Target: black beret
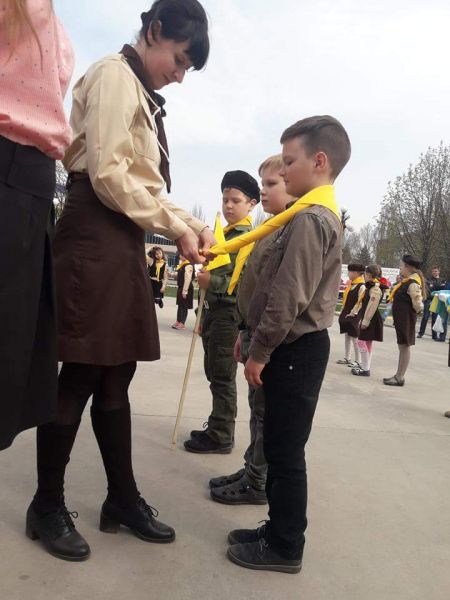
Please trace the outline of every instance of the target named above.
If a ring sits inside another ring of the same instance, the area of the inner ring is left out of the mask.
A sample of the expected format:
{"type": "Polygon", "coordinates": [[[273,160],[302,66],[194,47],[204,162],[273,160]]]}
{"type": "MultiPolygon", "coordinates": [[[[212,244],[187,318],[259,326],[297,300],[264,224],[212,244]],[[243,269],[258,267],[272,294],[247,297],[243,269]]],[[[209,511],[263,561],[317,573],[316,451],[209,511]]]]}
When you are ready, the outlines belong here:
{"type": "Polygon", "coordinates": [[[348,271],[359,272],[364,272],[365,270],[365,266],[361,264],[357,263],[349,263],[347,267],[348,271]]]}
{"type": "Polygon", "coordinates": [[[225,173],[221,185],[222,193],[225,188],[234,188],[239,190],[252,199],[255,199],[258,203],[260,200],[260,190],[257,181],[251,175],[244,171],[238,170],[225,173]]]}
{"type": "Polygon", "coordinates": [[[413,256],[409,255],[405,255],[402,257],[402,261],[406,264],[415,268],[420,269],[422,265],[422,262],[417,258],[413,256]]]}

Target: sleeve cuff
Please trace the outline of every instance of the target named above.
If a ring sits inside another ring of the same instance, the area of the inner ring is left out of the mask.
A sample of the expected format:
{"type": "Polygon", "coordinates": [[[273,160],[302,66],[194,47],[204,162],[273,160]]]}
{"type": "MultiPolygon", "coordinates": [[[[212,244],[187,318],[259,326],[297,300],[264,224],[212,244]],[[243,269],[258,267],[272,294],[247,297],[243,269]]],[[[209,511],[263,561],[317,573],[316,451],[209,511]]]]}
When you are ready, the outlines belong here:
{"type": "Polygon", "coordinates": [[[269,348],[263,345],[257,340],[253,337],[251,343],[250,342],[249,355],[250,357],[257,362],[265,364],[269,363],[271,354],[273,350],[272,348],[269,348]]]}

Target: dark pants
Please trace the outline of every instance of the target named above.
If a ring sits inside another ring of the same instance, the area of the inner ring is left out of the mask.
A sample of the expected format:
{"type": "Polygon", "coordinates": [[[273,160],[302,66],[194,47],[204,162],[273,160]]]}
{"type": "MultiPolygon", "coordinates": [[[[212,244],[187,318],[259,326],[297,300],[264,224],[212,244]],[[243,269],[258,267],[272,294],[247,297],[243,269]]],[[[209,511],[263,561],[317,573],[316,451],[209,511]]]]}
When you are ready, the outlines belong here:
{"type": "Polygon", "coordinates": [[[263,372],[264,391],[266,399],[266,409],[264,423],[264,450],[268,466],[266,490],[269,503],[269,522],[267,528],[267,539],[269,546],[287,558],[292,559],[301,558],[305,539],[304,535],[307,525],[307,481],[305,455],[305,446],[308,440],[322,382],[324,377],[329,356],[330,343],[327,330],[304,335],[293,343],[281,345],[273,352],[269,363],[263,372]]]}
{"type": "Polygon", "coordinates": [[[209,416],[207,433],[218,443],[231,443],[234,437],[235,421],[237,413],[237,402],[236,379],[237,364],[233,355],[234,347],[238,334],[237,319],[235,305],[223,303],[207,309],[202,325],[202,339],[204,351],[204,368],[206,376],[210,384],[213,405],[211,415],[209,416]]]}
{"type": "Polygon", "coordinates": [[[33,147],[16,144],[0,136],[0,391],[0,450],[10,446],[17,434],[26,429],[51,420],[55,414],[57,379],[56,331],[53,274],[50,240],[52,205],[55,183],[55,162],[33,147]]]}
{"type": "Polygon", "coordinates": [[[248,397],[250,409],[250,443],[244,455],[245,465],[245,474],[246,478],[252,487],[262,491],[265,489],[267,476],[267,463],[264,452],[264,424],[265,402],[264,391],[262,387],[256,388],[249,386],[248,397]]]}
{"type": "Polygon", "coordinates": [[[185,324],[188,314],[188,309],[183,306],[179,305],[178,304],[177,313],[177,322],[179,322],[185,324]]]}
{"type": "MultiPolygon", "coordinates": [[[[425,332],[430,315],[431,315],[432,327],[434,326],[437,317],[436,313],[430,313],[431,300],[425,300],[424,305],[423,316],[420,325],[419,331],[419,335],[423,336],[425,332]]],[[[438,335],[432,328],[432,338],[437,340],[438,335]]]]}

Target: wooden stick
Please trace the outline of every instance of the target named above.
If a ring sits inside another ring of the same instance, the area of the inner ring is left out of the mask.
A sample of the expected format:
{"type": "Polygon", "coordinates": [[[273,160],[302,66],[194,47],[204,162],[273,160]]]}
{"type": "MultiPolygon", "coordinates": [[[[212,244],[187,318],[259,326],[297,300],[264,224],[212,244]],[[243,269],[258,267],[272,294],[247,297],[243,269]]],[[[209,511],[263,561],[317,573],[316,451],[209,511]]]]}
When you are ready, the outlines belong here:
{"type": "Polygon", "coordinates": [[[199,329],[200,323],[205,301],[206,289],[200,289],[200,296],[198,308],[195,325],[192,338],[191,345],[186,368],[183,384],[178,410],[177,417],[173,432],[172,441],[172,445],[175,447],[177,439],[178,430],[182,415],[187,388],[192,364],[196,343],[199,333],[199,329]]]}

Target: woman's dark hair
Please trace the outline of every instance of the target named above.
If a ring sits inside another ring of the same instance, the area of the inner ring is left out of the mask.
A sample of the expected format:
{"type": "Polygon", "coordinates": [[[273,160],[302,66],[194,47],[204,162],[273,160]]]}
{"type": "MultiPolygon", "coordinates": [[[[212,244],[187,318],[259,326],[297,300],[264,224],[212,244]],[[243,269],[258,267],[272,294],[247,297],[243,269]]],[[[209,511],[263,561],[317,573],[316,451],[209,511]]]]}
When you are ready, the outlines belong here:
{"type": "Polygon", "coordinates": [[[366,267],[365,271],[370,275],[375,278],[380,278],[382,275],[382,270],[380,265],[375,264],[371,264],[367,266],[366,267]]]}
{"type": "Polygon", "coordinates": [[[141,14],[142,26],[140,34],[148,43],[147,36],[149,29],[155,37],[155,28],[157,22],[161,22],[161,36],[166,39],[182,42],[189,41],[189,48],[187,53],[196,71],[205,67],[209,53],[208,20],[205,10],[197,0],[156,0],[149,11],[141,14]]]}
{"type": "Polygon", "coordinates": [[[163,260],[166,260],[166,257],[164,251],[161,247],[157,246],[155,246],[151,248],[148,253],[148,256],[154,260],[156,260],[156,251],[160,250],[161,251],[163,260]]]}

